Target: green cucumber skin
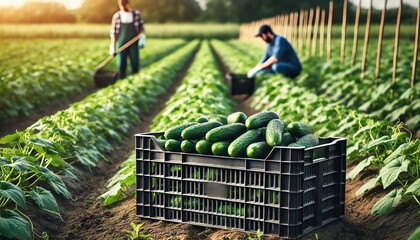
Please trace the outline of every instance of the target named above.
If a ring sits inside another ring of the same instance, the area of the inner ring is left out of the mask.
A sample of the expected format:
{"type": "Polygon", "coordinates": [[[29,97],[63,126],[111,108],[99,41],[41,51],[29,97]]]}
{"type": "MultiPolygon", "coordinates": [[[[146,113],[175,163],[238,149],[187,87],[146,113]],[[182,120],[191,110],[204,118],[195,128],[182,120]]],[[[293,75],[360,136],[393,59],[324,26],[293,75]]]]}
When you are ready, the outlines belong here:
{"type": "Polygon", "coordinates": [[[268,155],[270,152],[272,148],[264,141],[260,141],[260,142],[253,143],[248,146],[246,152],[248,157],[250,158],[254,158],[265,159],[268,155]]]}
{"type": "Polygon", "coordinates": [[[299,122],[291,122],[287,127],[288,132],[292,134],[294,136],[298,138],[302,137],[306,135],[314,133],[311,127],[305,124],[303,124],[299,122]]]}
{"type": "Polygon", "coordinates": [[[177,152],[181,152],[181,142],[177,140],[171,139],[170,139],[166,141],[165,145],[165,149],[168,151],[177,152]]]}
{"type": "Polygon", "coordinates": [[[241,123],[245,124],[247,117],[245,113],[241,112],[237,112],[230,114],[227,118],[228,125],[229,124],[237,123],[241,123]]]}
{"type": "Polygon", "coordinates": [[[238,137],[247,131],[247,129],[244,124],[238,123],[233,123],[235,124],[231,124],[218,127],[213,129],[206,133],[205,139],[209,141],[214,143],[216,142],[230,140],[234,139],[238,137]]]}
{"type": "Polygon", "coordinates": [[[257,129],[262,127],[266,127],[269,122],[274,119],[279,119],[278,114],[272,111],[267,111],[269,112],[262,112],[255,114],[251,116],[246,120],[245,124],[248,129],[257,129]]]}
{"type": "Polygon", "coordinates": [[[197,142],[196,147],[196,151],[201,154],[211,155],[212,153],[212,143],[207,141],[208,140],[201,140],[197,142]]]}
{"type": "Polygon", "coordinates": [[[196,145],[196,143],[192,141],[188,140],[185,140],[181,142],[181,149],[183,152],[190,153],[196,153],[195,147],[196,145]]]}
{"type": "Polygon", "coordinates": [[[217,142],[212,145],[212,152],[214,155],[225,156],[229,156],[228,152],[228,148],[232,141],[219,141],[221,142],[217,142]]]}
{"type": "Polygon", "coordinates": [[[262,134],[260,130],[250,130],[240,136],[236,139],[229,145],[228,152],[230,156],[235,157],[243,156],[246,152],[247,147],[251,144],[260,140],[261,134],[262,134]]]}
{"type": "Polygon", "coordinates": [[[201,139],[205,136],[207,132],[214,128],[218,127],[223,126],[223,124],[219,122],[215,121],[211,121],[213,122],[208,122],[197,124],[187,128],[182,131],[181,136],[184,140],[196,140],[201,139]]]}
{"type": "Polygon", "coordinates": [[[180,124],[170,128],[165,131],[164,135],[165,139],[170,140],[168,139],[180,140],[181,138],[181,134],[183,130],[191,126],[197,125],[197,123],[186,123],[184,124],[180,124]]]}
{"type": "Polygon", "coordinates": [[[269,146],[273,147],[276,146],[280,146],[282,141],[282,136],[284,128],[284,125],[282,121],[278,119],[274,119],[270,121],[267,126],[266,137],[266,142],[267,142],[269,146]]]}

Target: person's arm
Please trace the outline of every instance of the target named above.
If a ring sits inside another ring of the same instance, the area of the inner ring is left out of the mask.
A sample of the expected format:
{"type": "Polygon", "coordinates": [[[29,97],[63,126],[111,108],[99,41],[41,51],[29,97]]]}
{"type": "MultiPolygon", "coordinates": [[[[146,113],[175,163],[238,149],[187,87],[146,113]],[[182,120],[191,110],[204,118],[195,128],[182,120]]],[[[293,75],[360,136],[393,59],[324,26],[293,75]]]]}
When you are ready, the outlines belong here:
{"type": "Polygon", "coordinates": [[[118,33],[119,29],[117,29],[118,16],[115,14],[112,19],[111,28],[110,38],[111,40],[109,54],[110,52],[110,56],[111,55],[115,54],[115,49],[116,41],[118,38],[118,33]]]}
{"type": "Polygon", "coordinates": [[[278,62],[278,60],[275,56],[271,56],[273,57],[268,58],[265,62],[260,65],[261,69],[265,69],[270,67],[274,64],[278,62]]]}
{"type": "Polygon", "coordinates": [[[139,40],[138,45],[140,48],[144,48],[145,46],[146,36],[144,24],[144,20],[143,19],[140,11],[137,11],[135,22],[136,26],[137,24],[138,31],[140,35],[140,39],[139,40]]]}

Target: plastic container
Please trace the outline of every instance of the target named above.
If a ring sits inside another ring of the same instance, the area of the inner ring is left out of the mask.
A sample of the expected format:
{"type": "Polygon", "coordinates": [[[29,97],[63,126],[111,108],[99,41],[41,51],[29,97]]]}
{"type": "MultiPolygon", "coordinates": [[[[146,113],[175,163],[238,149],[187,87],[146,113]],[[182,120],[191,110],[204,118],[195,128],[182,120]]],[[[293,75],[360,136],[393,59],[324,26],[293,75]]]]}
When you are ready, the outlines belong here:
{"type": "Polygon", "coordinates": [[[320,138],[320,145],[309,148],[275,147],[266,159],[237,158],[164,151],[155,138],[164,134],[162,133],[135,134],[136,142],[137,186],[137,215],[144,218],[216,228],[241,230],[253,232],[260,230],[265,234],[275,234],[284,238],[297,238],[344,216],[345,204],[346,138],[320,138]]]}
{"type": "Polygon", "coordinates": [[[229,88],[231,96],[232,95],[243,95],[241,94],[251,95],[254,93],[255,83],[255,78],[248,78],[246,74],[227,73],[226,76],[227,84],[229,88]]]}
{"type": "Polygon", "coordinates": [[[115,83],[117,81],[118,77],[118,72],[115,72],[102,69],[100,69],[96,71],[94,75],[94,80],[96,87],[101,88],[102,88],[115,83]]]}

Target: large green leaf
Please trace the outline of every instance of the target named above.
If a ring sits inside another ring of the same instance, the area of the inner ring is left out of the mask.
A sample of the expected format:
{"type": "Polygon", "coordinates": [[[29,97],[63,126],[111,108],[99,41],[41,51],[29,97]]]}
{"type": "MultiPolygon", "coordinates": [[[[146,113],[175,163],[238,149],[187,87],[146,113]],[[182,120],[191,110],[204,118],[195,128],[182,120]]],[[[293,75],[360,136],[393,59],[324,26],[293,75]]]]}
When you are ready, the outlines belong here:
{"type": "Polygon", "coordinates": [[[402,197],[402,189],[396,189],[394,190],[393,190],[382,198],[377,202],[376,202],[371,211],[372,215],[383,215],[387,214],[393,210],[391,209],[398,205],[402,197]]]}
{"type": "Polygon", "coordinates": [[[7,135],[1,138],[0,140],[0,144],[6,144],[17,141],[20,137],[20,134],[22,133],[16,133],[8,135],[7,135]]]}
{"type": "Polygon", "coordinates": [[[392,139],[391,140],[389,136],[383,136],[370,142],[368,144],[363,150],[364,151],[368,151],[375,147],[380,146],[378,145],[384,144],[395,140],[392,139]]]}
{"type": "Polygon", "coordinates": [[[26,208],[26,204],[24,191],[19,187],[9,182],[1,181],[0,184],[0,196],[11,200],[17,204],[19,206],[23,208],[26,208]]]}
{"type": "Polygon", "coordinates": [[[1,236],[12,239],[25,240],[32,239],[32,235],[31,228],[29,222],[17,213],[14,211],[6,209],[7,210],[0,210],[0,236],[1,236]]]}
{"type": "Polygon", "coordinates": [[[64,183],[60,177],[53,172],[46,168],[41,166],[38,166],[37,168],[42,175],[53,189],[58,193],[61,194],[68,199],[72,198],[70,193],[67,189],[64,183]]]}
{"type": "Polygon", "coordinates": [[[410,193],[417,196],[420,196],[420,178],[418,179],[408,187],[405,193],[405,194],[409,194],[410,193]]]}
{"type": "Polygon", "coordinates": [[[387,157],[384,161],[385,164],[387,164],[397,158],[405,149],[409,144],[410,143],[406,143],[402,144],[387,157]]]}
{"type": "MultiPolygon", "coordinates": [[[[7,163],[7,162],[3,164],[4,166],[12,168],[17,170],[21,172],[27,171],[26,170],[30,167],[34,165],[32,163],[27,161],[25,157],[17,156],[13,156],[11,159],[12,162],[11,163],[7,163]]],[[[3,163],[2,161],[1,163],[3,163]]]]}
{"type": "Polygon", "coordinates": [[[36,202],[40,209],[59,215],[60,215],[59,210],[59,208],[55,198],[54,197],[51,193],[51,192],[41,187],[35,187],[30,193],[30,197],[36,202]]]}
{"type": "Polygon", "coordinates": [[[358,196],[362,194],[368,190],[373,188],[379,180],[380,178],[379,176],[370,180],[366,183],[356,192],[356,196],[358,196]]]}
{"type": "Polygon", "coordinates": [[[370,157],[365,159],[360,162],[359,163],[350,173],[348,173],[346,178],[350,180],[354,179],[355,177],[367,167],[370,166],[371,163],[374,158],[374,156],[372,156],[370,157]]]}
{"type": "Polygon", "coordinates": [[[400,156],[389,163],[380,170],[379,177],[381,178],[384,189],[385,189],[391,185],[398,177],[400,173],[408,171],[407,170],[410,162],[409,160],[405,160],[405,156],[400,156]]]}
{"type": "Polygon", "coordinates": [[[419,228],[418,226],[412,234],[411,234],[407,240],[416,240],[420,239],[420,225],[419,228]]]}

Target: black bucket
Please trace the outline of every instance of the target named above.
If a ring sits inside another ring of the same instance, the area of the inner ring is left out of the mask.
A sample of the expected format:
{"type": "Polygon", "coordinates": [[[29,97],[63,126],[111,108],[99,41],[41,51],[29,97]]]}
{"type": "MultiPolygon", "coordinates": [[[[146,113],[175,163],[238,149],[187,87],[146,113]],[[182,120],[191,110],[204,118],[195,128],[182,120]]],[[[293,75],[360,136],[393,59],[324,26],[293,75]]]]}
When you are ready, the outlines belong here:
{"type": "Polygon", "coordinates": [[[231,95],[251,95],[254,93],[255,83],[255,78],[248,78],[246,74],[227,73],[226,76],[227,83],[231,95]]]}
{"type": "Polygon", "coordinates": [[[118,77],[118,72],[111,71],[107,70],[100,69],[96,71],[94,75],[94,80],[96,87],[101,88],[108,86],[115,83],[117,81],[118,77]]]}

